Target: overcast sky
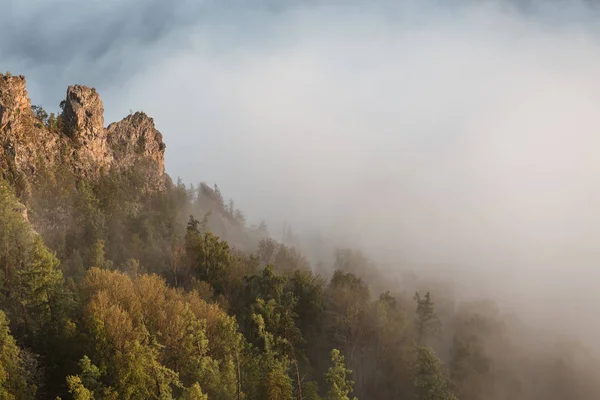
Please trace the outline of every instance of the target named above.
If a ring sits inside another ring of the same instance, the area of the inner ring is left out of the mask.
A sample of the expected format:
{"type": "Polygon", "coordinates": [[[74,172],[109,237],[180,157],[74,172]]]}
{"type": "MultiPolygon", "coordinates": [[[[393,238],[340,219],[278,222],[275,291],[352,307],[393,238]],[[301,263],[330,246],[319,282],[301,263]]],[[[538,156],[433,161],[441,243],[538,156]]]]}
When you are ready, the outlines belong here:
{"type": "Polygon", "coordinates": [[[539,299],[537,305],[562,305],[564,313],[599,311],[600,297],[596,292],[600,261],[600,59],[598,11],[586,2],[519,2],[518,9],[505,2],[465,1],[355,1],[43,0],[0,0],[0,69],[26,75],[32,102],[55,110],[70,83],[96,86],[104,102],[107,124],[139,109],[150,114],[165,137],[167,172],[188,182],[214,181],[255,221],[265,216],[273,227],[287,219],[300,229],[320,229],[339,239],[357,243],[386,261],[422,265],[432,265],[464,281],[478,274],[511,295],[539,299]]]}

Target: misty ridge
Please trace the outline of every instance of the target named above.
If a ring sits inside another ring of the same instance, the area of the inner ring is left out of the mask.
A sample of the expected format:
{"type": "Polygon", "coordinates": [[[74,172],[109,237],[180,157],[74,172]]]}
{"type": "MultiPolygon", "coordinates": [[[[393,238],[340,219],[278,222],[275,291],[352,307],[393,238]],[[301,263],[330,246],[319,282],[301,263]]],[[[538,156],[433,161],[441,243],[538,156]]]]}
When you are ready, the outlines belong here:
{"type": "Polygon", "coordinates": [[[0,267],[5,271],[0,282],[0,398],[149,399],[462,399],[600,399],[599,295],[600,201],[600,89],[599,11],[595,2],[337,2],[156,2],[8,1],[8,13],[0,14],[0,69],[25,75],[30,101],[43,107],[8,115],[12,102],[0,83],[0,267]],[[25,169],[23,159],[34,153],[46,136],[59,156],[25,169]],[[79,104],[88,114],[63,102],[64,88],[74,83],[86,85],[79,104]],[[104,134],[107,151],[89,156],[80,150],[104,134]],[[165,143],[147,144],[157,131],[167,145],[164,160],[153,151],[165,143]],[[109,167],[96,175],[80,173],[99,159],[109,167]],[[96,131],[81,122],[94,113],[104,118],[96,131]],[[158,190],[146,186],[164,166],[166,174],[158,190]],[[125,138],[143,138],[143,152],[125,138]],[[69,129],[69,111],[82,119],[69,129]],[[29,30],[34,20],[41,35],[29,30]]]}

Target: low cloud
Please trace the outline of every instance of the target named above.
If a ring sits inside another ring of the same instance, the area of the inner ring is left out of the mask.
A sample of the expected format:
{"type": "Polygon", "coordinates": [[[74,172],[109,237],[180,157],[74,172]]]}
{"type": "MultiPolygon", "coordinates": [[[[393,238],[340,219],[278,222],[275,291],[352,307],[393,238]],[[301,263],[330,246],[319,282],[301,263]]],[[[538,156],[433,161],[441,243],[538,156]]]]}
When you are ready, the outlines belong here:
{"type": "MultiPolygon", "coordinates": [[[[217,183],[254,220],[265,217],[274,231],[286,220],[300,232],[317,230],[341,243],[358,246],[391,271],[410,268],[441,273],[471,291],[476,289],[561,326],[573,326],[577,320],[594,316],[600,308],[600,297],[595,289],[600,259],[600,134],[599,34],[593,23],[600,15],[593,7],[580,4],[541,7],[539,2],[518,9],[505,3],[459,3],[442,6],[429,2],[375,3],[285,3],[275,8],[256,3],[237,8],[235,2],[221,4],[178,2],[171,8],[154,8],[136,1],[91,2],[75,7],[75,14],[62,14],[73,2],[57,2],[52,8],[40,0],[35,11],[11,2],[18,18],[7,24],[0,16],[0,54],[14,73],[28,74],[34,100],[58,102],[67,83],[95,84],[103,96],[108,120],[119,119],[131,109],[142,109],[153,116],[167,143],[167,172],[188,182],[203,180],[217,183]],[[42,15],[45,32],[30,29],[42,15]],[[15,40],[7,39],[8,28],[15,40]]],[[[600,325],[585,327],[600,334],[600,325]]]]}

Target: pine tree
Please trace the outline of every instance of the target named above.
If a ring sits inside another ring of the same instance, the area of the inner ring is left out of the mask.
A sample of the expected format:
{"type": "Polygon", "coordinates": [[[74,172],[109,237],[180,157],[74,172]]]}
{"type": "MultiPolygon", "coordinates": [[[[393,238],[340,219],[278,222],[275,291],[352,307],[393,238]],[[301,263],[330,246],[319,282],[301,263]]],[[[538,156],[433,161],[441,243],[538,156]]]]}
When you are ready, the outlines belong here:
{"type": "MultiPolygon", "coordinates": [[[[281,339],[277,337],[272,333],[267,330],[262,314],[253,314],[252,317],[258,331],[258,336],[262,339],[263,349],[260,362],[260,374],[259,395],[261,399],[272,400],[290,400],[293,398],[292,393],[292,381],[286,372],[289,365],[288,359],[278,351],[281,339]]],[[[264,305],[263,299],[259,299],[258,303],[264,305]]]]}
{"type": "Polygon", "coordinates": [[[67,382],[67,386],[69,391],[73,396],[73,400],[94,400],[94,396],[92,392],[84,386],[80,377],[78,376],[69,376],[66,378],[67,382]]]}
{"type": "MultiPolygon", "coordinates": [[[[353,372],[345,367],[344,356],[336,349],[331,350],[331,361],[333,364],[325,375],[325,380],[328,387],[328,391],[325,400],[350,400],[350,394],[352,393],[354,382],[348,378],[353,372]]],[[[353,396],[352,400],[357,400],[357,398],[353,396]]]]}
{"type": "Polygon", "coordinates": [[[414,369],[413,384],[415,388],[417,400],[458,400],[456,396],[451,392],[449,381],[444,373],[442,364],[431,348],[425,346],[417,345],[415,348],[415,364],[414,369]]]}
{"type": "Polygon", "coordinates": [[[45,247],[40,237],[36,235],[34,239],[31,251],[31,260],[23,265],[17,274],[17,283],[16,292],[30,330],[34,331],[42,329],[50,322],[57,322],[60,316],[58,308],[63,304],[60,300],[62,293],[63,276],[58,268],[59,262],[51,251],[45,247]]]}
{"type": "Polygon", "coordinates": [[[200,385],[196,382],[189,388],[185,390],[182,400],[208,400],[208,396],[202,392],[200,385]]]}
{"type": "Polygon", "coordinates": [[[32,399],[35,397],[36,387],[28,385],[28,373],[24,368],[22,360],[21,352],[14,339],[11,335],[7,320],[4,312],[0,311],[0,399],[14,400],[27,399],[32,399]]]}
{"type": "Polygon", "coordinates": [[[434,303],[431,299],[430,291],[422,298],[419,292],[416,292],[413,298],[416,302],[416,318],[415,323],[416,327],[417,343],[422,344],[426,342],[431,337],[440,334],[441,324],[434,310],[434,303]]]}

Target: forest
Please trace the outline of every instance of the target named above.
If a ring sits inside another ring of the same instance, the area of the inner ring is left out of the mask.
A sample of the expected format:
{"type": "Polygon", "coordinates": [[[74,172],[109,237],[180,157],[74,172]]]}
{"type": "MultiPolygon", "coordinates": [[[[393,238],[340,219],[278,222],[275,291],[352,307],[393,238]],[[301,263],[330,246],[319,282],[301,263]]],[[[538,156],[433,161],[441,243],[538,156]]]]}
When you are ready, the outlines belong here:
{"type": "MultiPolygon", "coordinates": [[[[167,177],[162,190],[145,190],[147,164],[141,159],[124,172],[107,172],[98,179],[86,179],[61,162],[39,169],[27,195],[20,193],[18,185],[5,178],[0,186],[0,399],[109,399],[384,400],[600,399],[599,364],[592,352],[577,342],[546,343],[527,332],[517,320],[505,316],[493,300],[457,302],[439,285],[391,283],[360,249],[336,249],[330,266],[307,259],[300,246],[271,239],[266,224],[251,227],[233,201],[226,201],[217,186],[176,184],[167,177]]],[[[50,124],[60,126],[54,117],[50,124]]]]}

